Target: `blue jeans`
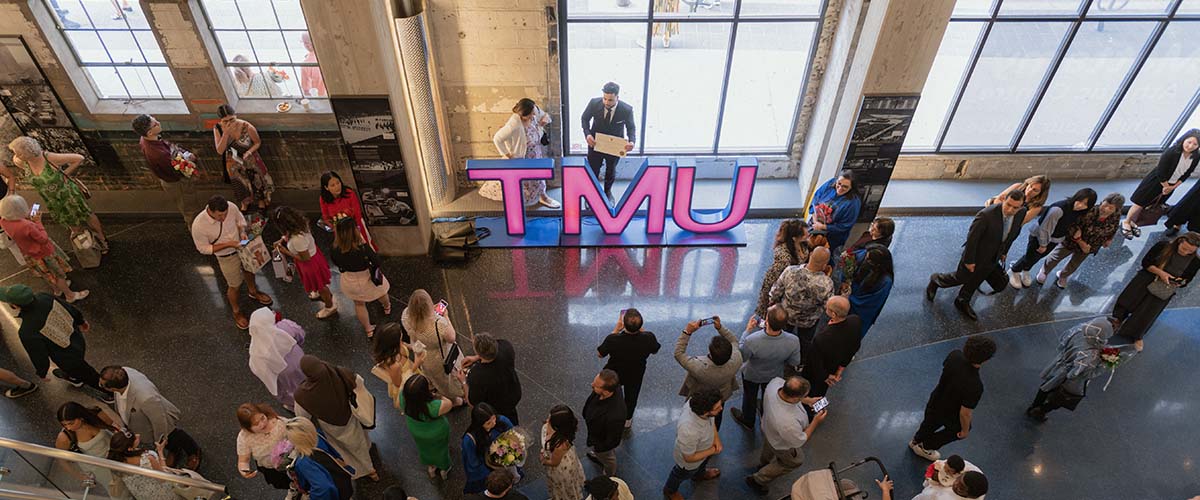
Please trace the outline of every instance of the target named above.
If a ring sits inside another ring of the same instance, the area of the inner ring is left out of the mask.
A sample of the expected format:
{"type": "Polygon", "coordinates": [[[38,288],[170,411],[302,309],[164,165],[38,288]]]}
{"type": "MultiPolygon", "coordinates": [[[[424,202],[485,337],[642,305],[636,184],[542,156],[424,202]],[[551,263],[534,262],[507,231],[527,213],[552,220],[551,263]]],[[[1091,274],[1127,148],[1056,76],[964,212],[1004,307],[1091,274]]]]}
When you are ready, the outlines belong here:
{"type": "Polygon", "coordinates": [[[676,493],[684,480],[693,479],[705,473],[707,468],[708,457],[695,469],[691,470],[685,469],[676,464],[673,466],[663,490],[665,494],[676,493]]]}

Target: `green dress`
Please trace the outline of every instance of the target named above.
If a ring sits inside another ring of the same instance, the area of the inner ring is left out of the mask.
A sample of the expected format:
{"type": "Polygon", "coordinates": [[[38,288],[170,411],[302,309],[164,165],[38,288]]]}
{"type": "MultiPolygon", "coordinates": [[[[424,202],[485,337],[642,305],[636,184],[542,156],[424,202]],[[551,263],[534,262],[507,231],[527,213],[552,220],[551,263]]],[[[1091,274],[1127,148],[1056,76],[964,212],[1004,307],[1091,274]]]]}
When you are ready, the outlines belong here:
{"type": "Polygon", "coordinates": [[[27,167],[26,171],[30,183],[42,198],[51,217],[57,222],[70,227],[79,227],[85,225],[92,212],[84,196],[76,184],[66,179],[60,170],[51,164],[47,157],[45,166],[40,175],[35,175],[27,167]]]}
{"type": "MultiPolygon", "coordinates": [[[[451,468],[451,460],[449,450],[449,440],[450,426],[448,420],[445,416],[436,417],[428,421],[418,420],[406,415],[407,428],[415,441],[418,449],[419,459],[422,464],[429,466],[434,466],[441,470],[447,470],[451,468]]],[[[428,410],[430,415],[438,415],[442,402],[441,398],[428,403],[428,410]]],[[[405,407],[402,393],[399,398],[401,407],[405,407]]]]}

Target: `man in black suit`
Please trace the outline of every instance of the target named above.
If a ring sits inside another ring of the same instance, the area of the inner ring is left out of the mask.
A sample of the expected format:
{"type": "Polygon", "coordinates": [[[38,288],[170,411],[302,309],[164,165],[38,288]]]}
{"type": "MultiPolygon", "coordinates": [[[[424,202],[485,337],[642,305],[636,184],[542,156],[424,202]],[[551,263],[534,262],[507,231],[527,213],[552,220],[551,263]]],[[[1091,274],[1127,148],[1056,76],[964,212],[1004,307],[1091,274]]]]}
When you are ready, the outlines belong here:
{"type": "Polygon", "coordinates": [[[614,200],[611,190],[614,181],[619,157],[594,151],[596,142],[595,133],[601,133],[618,137],[625,136],[629,142],[625,147],[625,151],[631,151],[636,140],[636,126],[631,105],[618,100],[620,86],[612,81],[603,85],[603,96],[592,99],[584,109],[581,119],[584,135],[588,144],[587,162],[594,173],[600,179],[601,164],[607,165],[604,177],[604,190],[610,201],[614,200]]]}
{"type": "Polygon", "coordinates": [[[991,205],[978,212],[972,223],[957,270],[953,273],[936,273],[932,275],[925,292],[927,300],[933,301],[938,289],[962,285],[953,305],[968,318],[977,321],[977,316],[970,303],[972,297],[983,281],[987,281],[996,294],[1007,286],[1007,279],[1003,264],[1010,246],[1018,236],[1026,210],[1024,206],[1024,193],[1020,190],[1011,190],[1003,202],[991,205]]]}

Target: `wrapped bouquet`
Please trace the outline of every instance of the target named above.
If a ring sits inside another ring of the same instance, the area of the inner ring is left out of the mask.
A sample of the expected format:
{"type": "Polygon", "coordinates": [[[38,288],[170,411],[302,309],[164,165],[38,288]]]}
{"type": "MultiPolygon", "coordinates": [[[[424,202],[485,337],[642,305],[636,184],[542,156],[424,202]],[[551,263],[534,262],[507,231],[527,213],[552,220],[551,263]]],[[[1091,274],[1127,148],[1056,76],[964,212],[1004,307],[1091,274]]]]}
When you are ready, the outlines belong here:
{"type": "Polygon", "coordinates": [[[486,459],[488,464],[494,468],[522,467],[526,460],[529,440],[523,430],[514,427],[498,436],[490,445],[486,459]]]}
{"type": "Polygon", "coordinates": [[[171,164],[174,170],[176,170],[186,178],[191,178],[196,172],[196,166],[194,162],[189,160],[182,154],[177,154],[172,160],[171,164]]]}
{"type": "Polygon", "coordinates": [[[294,448],[293,444],[285,438],[278,442],[272,450],[269,462],[265,465],[276,470],[284,470],[294,459],[291,455],[294,448]]]}
{"type": "Polygon", "coordinates": [[[286,71],[270,66],[267,70],[269,78],[276,83],[281,83],[285,81],[290,79],[290,77],[286,71]]]}
{"type": "Polygon", "coordinates": [[[1109,377],[1101,391],[1106,391],[1108,387],[1111,383],[1112,379],[1115,374],[1115,370],[1122,360],[1121,357],[1121,349],[1116,347],[1104,347],[1099,354],[1101,362],[1111,371],[1109,377]]]}

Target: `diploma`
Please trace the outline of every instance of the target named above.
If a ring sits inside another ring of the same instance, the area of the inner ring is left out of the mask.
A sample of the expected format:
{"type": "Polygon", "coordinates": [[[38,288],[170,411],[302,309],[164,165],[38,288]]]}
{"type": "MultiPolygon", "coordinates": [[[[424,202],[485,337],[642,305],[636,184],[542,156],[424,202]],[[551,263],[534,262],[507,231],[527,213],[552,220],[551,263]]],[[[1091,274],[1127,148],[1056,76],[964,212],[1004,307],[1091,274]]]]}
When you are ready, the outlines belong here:
{"type": "Polygon", "coordinates": [[[626,145],[629,144],[624,138],[616,136],[600,133],[596,133],[594,150],[601,153],[621,157],[626,156],[626,145]]]}

